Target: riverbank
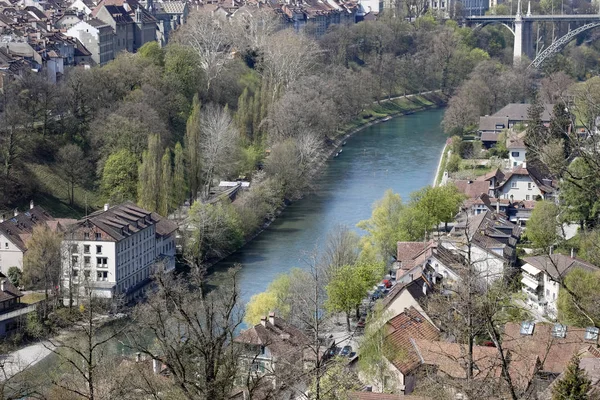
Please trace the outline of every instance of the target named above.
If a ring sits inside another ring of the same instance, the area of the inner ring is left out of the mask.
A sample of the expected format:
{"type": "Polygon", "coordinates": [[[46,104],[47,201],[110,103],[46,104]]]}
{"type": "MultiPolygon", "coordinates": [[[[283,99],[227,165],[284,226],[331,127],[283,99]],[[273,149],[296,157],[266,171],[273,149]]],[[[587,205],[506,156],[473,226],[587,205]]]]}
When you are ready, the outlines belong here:
{"type": "MultiPolygon", "coordinates": [[[[371,107],[362,111],[354,120],[340,128],[335,136],[324,150],[316,162],[310,180],[315,180],[326,164],[352,136],[370,127],[389,120],[388,118],[394,118],[418,112],[445,106],[447,98],[437,92],[425,92],[422,93],[396,97],[375,102],[371,107]]],[[[295,202],[287,201],[275,212],[273,217],[268,220],[252,235],[245,240],[241,246],[219,259],[210,261],[206,266],[208,271],[212,272],[214,266],[222,262],[257,238],[263,232],[276,220],[287,207],[295,202]]]]}

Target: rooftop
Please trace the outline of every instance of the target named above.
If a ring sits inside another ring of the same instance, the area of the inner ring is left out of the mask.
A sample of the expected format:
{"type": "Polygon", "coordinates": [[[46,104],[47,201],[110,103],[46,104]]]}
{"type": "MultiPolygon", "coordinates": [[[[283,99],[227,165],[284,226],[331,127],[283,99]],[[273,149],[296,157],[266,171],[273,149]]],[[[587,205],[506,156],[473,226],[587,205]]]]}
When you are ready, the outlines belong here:
{"type": "MultiPolygon", "coordinates": [[[[493,117],[507,117],[511,121],[527,121],[529,117],[528,116],[528,111],[531,104],[515,103],[510,103],[501,109],[497,112],[493,114],[493,117]]],[[[550,122],[553,112],[554,104],[544,104],[544,109],[541,116],[541,120],[544,122],[550,122]]]]}

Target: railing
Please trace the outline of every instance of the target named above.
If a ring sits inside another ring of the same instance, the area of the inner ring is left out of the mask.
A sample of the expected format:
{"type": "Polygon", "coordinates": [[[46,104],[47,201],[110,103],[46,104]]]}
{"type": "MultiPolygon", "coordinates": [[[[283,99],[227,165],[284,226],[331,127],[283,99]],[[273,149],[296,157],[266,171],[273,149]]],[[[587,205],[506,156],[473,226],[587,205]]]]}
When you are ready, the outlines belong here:
{"type": "Polygon", "coordinates": [[[26,307],[17,309],[8,313],[0,314],[0,321],[4,321],[10,319],[26,314],[27,314],[36,310],[37,306],[36,304],[33,304],[26,307]]]}

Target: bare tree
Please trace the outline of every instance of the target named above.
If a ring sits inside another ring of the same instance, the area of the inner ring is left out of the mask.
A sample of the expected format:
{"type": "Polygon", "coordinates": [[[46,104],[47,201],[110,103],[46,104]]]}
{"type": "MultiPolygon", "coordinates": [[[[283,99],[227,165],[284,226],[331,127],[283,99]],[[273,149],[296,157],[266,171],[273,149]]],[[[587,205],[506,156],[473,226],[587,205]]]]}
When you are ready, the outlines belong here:
{"type": "Polygon", "coordinates": [[[228,110],[213,104],[209,104],[203,108],[201,113],[202,123],[202,129],[200,135],[200,159],[204,177],[205,188],[204,197],[208,198],[215,176],[226,175],[228,171],[234,170],[238,159],[239,141],[239,136],[234,123],[228,110]]]}
{"type": "Polygon", "coordinates": [[[74,144],[68,144],[59,150],[57,158],[59,171],[67,185],[68,200],[70,205],[74,205],[74,194],[75,188],[84,184],[88,176],[90,166],[84,155],[84,154],[80,147],[74,144]]]}
{"type": "Polygon", "coordinates": [[[231,271],[221,281],[222,285],[211,292],[197,263],[193,261],[190,273],[185,276],[178,277],[158,272],[155,276],[157,291],[144,303],[137,306],[134,315],[141,329],[152,333],[155,339],[153,344],[146,343],[133,333],[130,339],[138,351],[165,365],[175,384],[186,399],[200,399],[223,400],[228,398],[237,371],[238,355],[236,347],[231,345],[236,331],[243,319],[243,311],[239,298],[236,270],[231,271]]]}
{"type": "Polygon", "coordinates": [[[345,265],[353,265],[357,262],[359,254],[359,236],[346,225],[336,225],[329,233],[326,239],[321,263],[328,266],[328,270],[333,271],[345,265]]]}

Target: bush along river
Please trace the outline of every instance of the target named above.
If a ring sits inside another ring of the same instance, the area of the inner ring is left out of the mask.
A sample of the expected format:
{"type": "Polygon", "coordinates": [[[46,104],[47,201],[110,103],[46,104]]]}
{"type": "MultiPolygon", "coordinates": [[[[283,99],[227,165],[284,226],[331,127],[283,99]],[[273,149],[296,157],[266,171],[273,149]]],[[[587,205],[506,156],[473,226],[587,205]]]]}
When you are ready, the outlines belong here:
{"type": "Polygon", "coordinates": [[[243,265],[239,277],[243,300],[248,301],[252,295],[262,292],[277,275],[286,272],[295,267],[305,267],[305,255],[317,249],[325,240],[330,230],[337,225],[343,224],[358,230],[355,226],[359,221],[370,217],[372,204],[381,197],[388,188],[408,199],[409,193],[431,184],[446,140],[441,128],[444,109],[431,109],[396,118],[370,126],[352,136],[338,156],[329,160],[318,179],[315,192],[287,207],[268,228],[238,251],[212,267],[215,272],[223,271],[238,263],[243,265]]]}

